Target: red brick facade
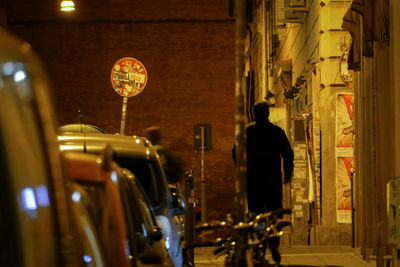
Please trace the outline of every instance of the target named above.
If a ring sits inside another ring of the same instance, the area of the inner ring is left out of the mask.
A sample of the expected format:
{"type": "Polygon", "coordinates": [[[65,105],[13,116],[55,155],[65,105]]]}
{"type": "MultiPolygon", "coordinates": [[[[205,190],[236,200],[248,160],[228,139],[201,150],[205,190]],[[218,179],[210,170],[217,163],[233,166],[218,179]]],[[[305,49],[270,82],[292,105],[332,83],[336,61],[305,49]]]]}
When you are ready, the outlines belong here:
{"type": "MultiPolygon", "coordinates": [[[[200,154],[194,152],[193,141],[193,124],[206,123],[212,124],[212,134],[213,150],[206,153],[206,168],[208,219],[222,219],[226,212],[234,212],[234,192],[235,172],[231,157],[231,149],[234,142],[235,123],[234,119],[235,103],[234,92],[235,70],[235,23],[233,18],[229,16],[229,0],[186,1],[182,0],[170,1],[92,1],[75,1],[77,9],[75,14],[61,14],[57,9],[58,1],[41,1],[41,7],[34,1],[23,0],[7,4],[6,9],[7,28],[31,44],[42,59],[53,85],[54,103],[60,125],[76,122],[79,112],[86,117],[87,123],[98,126],[110,133],[119,132],[120,126],[122,99],[112,88],[110,80],[111,67],[121,57],[135,57],[144,64],[148,73],[148,83],[142,93],[129,99],[125,135],[141,134],[144,128],[153,125],[159,125],[162,129],[165,140],[185,162],[186,168],[195,168],[200,171],[200,154]]],[[[200,197],[200,185],[197,181],[197,192],[200,197]]]]}

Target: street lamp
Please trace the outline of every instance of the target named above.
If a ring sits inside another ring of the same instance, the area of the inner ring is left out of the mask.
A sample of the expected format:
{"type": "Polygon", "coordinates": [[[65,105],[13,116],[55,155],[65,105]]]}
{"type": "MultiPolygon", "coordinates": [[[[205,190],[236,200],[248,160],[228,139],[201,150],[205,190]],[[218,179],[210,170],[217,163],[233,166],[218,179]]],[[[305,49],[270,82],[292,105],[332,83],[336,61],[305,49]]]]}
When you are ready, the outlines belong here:
{"type": "Polygon", "coordinates": [[[61,2],[61,5],[60,10],[66,12],[70,12],[75,10],[75,8],[74,1],[67,1],[65,0],[61,2]]]}

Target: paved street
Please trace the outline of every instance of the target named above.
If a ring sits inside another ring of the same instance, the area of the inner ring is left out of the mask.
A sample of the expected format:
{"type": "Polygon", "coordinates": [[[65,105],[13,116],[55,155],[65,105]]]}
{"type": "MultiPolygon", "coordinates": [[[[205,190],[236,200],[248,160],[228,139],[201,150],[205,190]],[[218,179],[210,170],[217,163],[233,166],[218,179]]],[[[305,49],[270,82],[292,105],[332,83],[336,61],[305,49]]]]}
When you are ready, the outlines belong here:
{"type": "MultiPolygon", "coordinates": [[[[373,260],[368,261],[363,261],[361,257],[357,255],[356,250],[350,247],[309,247],[306,246],[302,247],[281,247],[282,261],[282,266],[295,267],[312,267],[316,266],[321,267],[375,267],[377,263],[373,260]]],[[[217,258],[212,254],[213,248],[199,248],[195,250],[195,266],[198,267],[223,266],[223,257],[217,258]]],[[[270,260],[271,264],[274,261],[270,260]]]]}

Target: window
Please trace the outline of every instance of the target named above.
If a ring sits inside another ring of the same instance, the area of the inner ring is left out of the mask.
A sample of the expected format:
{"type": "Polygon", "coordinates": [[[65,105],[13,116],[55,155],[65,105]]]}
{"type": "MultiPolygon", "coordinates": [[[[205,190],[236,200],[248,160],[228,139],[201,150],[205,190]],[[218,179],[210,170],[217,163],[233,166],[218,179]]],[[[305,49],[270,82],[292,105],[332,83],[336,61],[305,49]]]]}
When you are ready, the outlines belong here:
{"type": "Polygon", "coordinates": [[[153,162],[147,160],[143,160],[124,157],[118,157],[114,160],[123,168],[126,168],[132,172],[137,178],[140,182],[143,187],[146,194],[150,201],[152,206],[157,206],[160,201],[159,190],[157,180],[157,175],[161,175],[160,170],[153,162]]]}

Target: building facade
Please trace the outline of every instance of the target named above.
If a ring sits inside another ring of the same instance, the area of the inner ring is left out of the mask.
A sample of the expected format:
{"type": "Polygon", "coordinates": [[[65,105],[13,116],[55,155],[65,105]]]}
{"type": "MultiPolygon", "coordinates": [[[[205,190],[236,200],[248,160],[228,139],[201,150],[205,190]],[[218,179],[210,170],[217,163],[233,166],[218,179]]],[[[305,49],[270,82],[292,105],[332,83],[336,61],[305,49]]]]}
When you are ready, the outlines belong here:
{"type": "Polygon", "coordinates": [[[399,125],[398,121],[399,109],[396,103],[399,96],[399,67],[398,37],[392,34],[399,28],[399,1],[337,0],[271,0],[248,2],[247,20],[250,24],[247,28],[246,67],[245,75],[250,75],[250,83],[246,89],[253,98],[246,101],[248,105],[255,101],[275,96],[275,106],[271,111],[272,120],[284,128],[291,140],[295,153],[295,167],[292,187],[286,191],[286,201],[293,209],[294,230],[292,244],[338,245],[351,245],[359,249],[365,258],[376,255],[379,267],[383,262],[383,257],[393,252],[387,212],[387,183],[399,174],[399,125]]]}

